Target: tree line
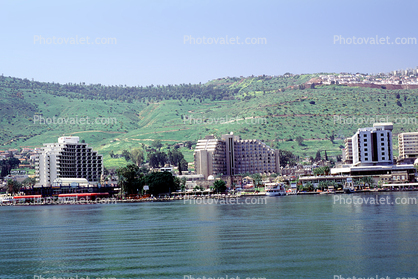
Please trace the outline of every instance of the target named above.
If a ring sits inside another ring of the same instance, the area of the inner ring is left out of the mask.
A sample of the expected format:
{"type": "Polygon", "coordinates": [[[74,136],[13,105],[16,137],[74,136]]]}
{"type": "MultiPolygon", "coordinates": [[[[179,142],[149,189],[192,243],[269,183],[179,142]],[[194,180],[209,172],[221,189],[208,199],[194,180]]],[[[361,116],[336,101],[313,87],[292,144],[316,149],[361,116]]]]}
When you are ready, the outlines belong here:
{"type": "Polygon", "coordinates": [[[114,100],[130,102],[134,101],[149,102],[167,100],[182,100],[180,99],[192,100],[201,102],[207,99],[212,100],[220,100],[233,98],[234,91],[227,88],[221,88],[212,84],[195,84],[163,85],[135,86],[117,85],[107,86],[99,84],[71,83],[62,84],[58,83],[31,81],[24,79],[0,76],[0,87],[7,88],[17,92],[20,90],[30,90],[34,93],[43,92],[53,95],[73,98],[95,100],[114,100]]]}
{"type": "MultiPolygon", "coordinates": [[[[188,171],[188,164],[178,146],[174,146],[173,150],[169,149],[167,153],[161,150],[163,146],[160,140],[154,140],[148,148],[144,144],[141,148],[137,148],[130,150],[132,151],[123,150],[121,154],[114,154],[113,150],[109,154],[111,158],[124,157],[127,162],[131,160],[133,163],[139,167],[141,167],[144,162],[148,162],[150,168],[159,168],[163,167],[167,164],[177,166],[180,174],[181,175],[183,171],[188,171]]],[[[188,142],[190,143],[185,145],[191,147],[193,142],[188,142]]]]}

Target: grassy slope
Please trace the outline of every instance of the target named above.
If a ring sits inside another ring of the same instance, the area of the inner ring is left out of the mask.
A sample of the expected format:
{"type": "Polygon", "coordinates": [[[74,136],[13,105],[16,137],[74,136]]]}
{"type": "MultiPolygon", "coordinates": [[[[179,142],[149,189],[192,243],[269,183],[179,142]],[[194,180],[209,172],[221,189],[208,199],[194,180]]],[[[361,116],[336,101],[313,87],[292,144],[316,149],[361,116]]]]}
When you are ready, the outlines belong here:
{"type": "MultiPolygon", "coordinates": [[[[255,138],[264,140],[274,147],[289,150],[301,156],[314,156],[317,150],[327,150],[328,155],[340,155],[340,146],[344,137],[351,136],[360,127],[372,126],[372,124],[352,125],[334,122],[334,115],[344,115],[344,117],[367,117],[384,116],[392,120],[401,117],[416,118],[417,90],[388,91],[375,89],[351,88],[343,86],[325,86],[314,89],[277,91],[277,89],[309,80],[310,76],[301,76],[289,82],[269,80],[263,81],[256,78],[233,80],[216,80],[209,83],[229,89],[236,89],[236,100],[211,101],[207,99],[201,103],[197,100],[167,100],[147,105],[138,101],[129,102],[71,99],[51,95],[41,91],[22,90],[23,98],[16,98],[6,90],[0,87],[1,101],[1,123],[2,149],[21,146],[40,146],[46,142],[55,142],[60,135],[78,135],[105,156],[105,165],[110,168],[126,164],[125,159],[111,159],[108,154],[112,150],[116,153],[138,147],[142,144],[149,145],[153,139],[160,139],[165,145],[190,140],[195,141],[209,134],[220,135],[231,131],[245,139],[255,138]],[[93,119],[97,117],[116,118],[117,124],[95,125],[42,125],[33,122],[33,113],[40,113],[45,117],[89,117],[93,119]],[[247,124],[244,120],[225,124],[208,123],[227,118],[247,118],[247,124]],[[305,139],[303,146],[299,146],[295,141],[285,141],[301,136],[305,139]],[[337,137],[334,144],[327,140],[332,133],[337,137]],[[397,106],[396,95],[399,91],[402,107],[397,106]],[[183,120],[182,116],[193,117],[198,122],[183,120]],[[205,118],[207,123],[201,123],[205,118]]],[[[396,133],[407,131],[416,131],[416,122],[408,125],[395,125],[394,130],[395,150],[397,146],[396,133]]],[[[193,150],[182,149],[188,162],[192,161],[193,150]]]]}

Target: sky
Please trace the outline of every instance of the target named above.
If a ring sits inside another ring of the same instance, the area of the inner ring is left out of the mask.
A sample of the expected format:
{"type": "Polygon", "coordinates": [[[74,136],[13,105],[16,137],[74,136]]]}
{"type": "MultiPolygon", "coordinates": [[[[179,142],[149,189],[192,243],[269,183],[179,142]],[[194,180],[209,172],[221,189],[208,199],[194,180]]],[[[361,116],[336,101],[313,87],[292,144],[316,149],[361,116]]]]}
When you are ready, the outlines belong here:
{"type": "Polygon", "coordinates": [[[32,79],[45,82],[74,83],[139,86],[206,82],[215,78],[260,75],[281,75],[287,72],[295,74],[328,72],[375,73],[418,67],[418,32],[416,26],[417,1],[303,1],[299,0],[279,1],[227,1],[223,0],[197,1],[127,1],[123,0],[113,1],[40,1],[0,0],[0,23],[2,27],[0,38],[0,72],[7,76],[32,79]]]}

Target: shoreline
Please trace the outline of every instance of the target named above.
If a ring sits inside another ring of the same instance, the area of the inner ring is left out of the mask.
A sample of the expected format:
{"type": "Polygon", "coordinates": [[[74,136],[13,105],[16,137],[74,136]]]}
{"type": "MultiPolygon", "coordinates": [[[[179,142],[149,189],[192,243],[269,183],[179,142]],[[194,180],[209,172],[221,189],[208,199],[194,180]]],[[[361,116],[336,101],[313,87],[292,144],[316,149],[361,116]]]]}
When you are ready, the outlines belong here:
{"type": "MultiPolygon", "coordinates": [[[[82,205],[105,204],[130,203],[159,202],[168,202],[184,200],[209,199],[227,200],[228,199],[236,199],[254,197],[265,197],[274,198],[279,196],[266,196],[264,192],[252,194],[247,193],[242,195],[234,195],[212,196],[204,196],[206,195],[199,196],[195,195],[187,197],[183,196],[156,198],[134,199],[127,199],[105,198],[97,200],[75,200],[60,202],[49,200],[49,202],[8,202],[6,203],[0,202],[0,207],[7,206],[42,206],[65,205],[82,205]]],[[[371,193],[381,193],[404,192],[411,192],[418,191],[418,187],[414,189],[393,190],[385,189],[365,189],[356,191],[352,193],[346,193],[342,190],[328,193],[329,192],[299,192],[295,194],[288,194],[285,196],[326,195],[336,195],[343,194],[345,195],[371,193]]]]}

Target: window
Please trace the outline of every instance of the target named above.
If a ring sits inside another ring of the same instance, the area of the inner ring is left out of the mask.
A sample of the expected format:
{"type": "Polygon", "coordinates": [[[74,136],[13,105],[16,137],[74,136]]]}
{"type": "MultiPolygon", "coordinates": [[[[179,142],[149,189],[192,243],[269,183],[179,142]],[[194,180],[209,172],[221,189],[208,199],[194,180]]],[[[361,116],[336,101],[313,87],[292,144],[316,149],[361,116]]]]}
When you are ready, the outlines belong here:
{"type": "Polygon", "coordinates": [[[368,151],[366,147],[364,150],[364,151],[368,151]]]}
{"type": "Polygon", "coordinates": [[[368,153],[365,153],[364,156],[368,156],[368,153]]]}

